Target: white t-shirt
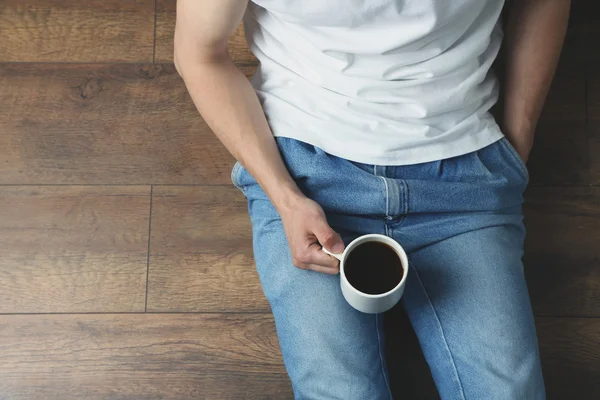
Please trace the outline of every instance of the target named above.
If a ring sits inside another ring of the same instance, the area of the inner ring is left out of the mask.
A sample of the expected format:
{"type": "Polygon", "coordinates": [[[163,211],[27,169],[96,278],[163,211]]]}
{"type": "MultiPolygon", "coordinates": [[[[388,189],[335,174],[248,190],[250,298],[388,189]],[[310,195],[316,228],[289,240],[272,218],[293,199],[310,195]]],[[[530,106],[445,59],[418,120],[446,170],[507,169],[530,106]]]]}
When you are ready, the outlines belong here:
{"type": "Polygon", "coordinates": [[[331,154],[362,163],[381,165],[404,165],[439,160],[472,152],[489,145],[503,136],[489,110],[498,99],[498,81],[489,70],[501,45],[502,31],[498,20],[505,0],[251,0],[244,18],[248,45],[261,64],[252,80],[274,135],[292,138],[312,144],[331,154]]]}

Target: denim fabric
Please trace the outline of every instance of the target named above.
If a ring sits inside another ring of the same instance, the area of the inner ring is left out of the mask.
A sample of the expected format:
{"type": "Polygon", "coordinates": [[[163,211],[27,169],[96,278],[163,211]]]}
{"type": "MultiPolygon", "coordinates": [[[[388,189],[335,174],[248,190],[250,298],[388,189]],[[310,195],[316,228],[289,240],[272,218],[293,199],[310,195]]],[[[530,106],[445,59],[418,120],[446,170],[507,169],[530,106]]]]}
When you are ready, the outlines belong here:
{"type": "MultiPolygon", "coordinates": [[[[304,193],[322,206],[333,229],[340,233],[346,244],[358,236],[370,233],[385,234],[397,240],[406,250],[412,266],[401,302],[415,330],[442,399],[481,400],[545,399],[535,326],[521,261],[525,234],[521,209],[523,193],[528,181],[527,168],[505,138],[476,152],[440,161],[406,166],[380,166],[360,164],[330,155],[311,145],[291,139],[278,138],[277,143],[290,173],[304,193]]],[[[279,215],[253,177],[237,163],[232,173],[233,182],[247,197],[253,229],[254,254],[263,290],[272,308],[285,364],[297,399],[319,399],[362,400],[391,398],[383,348],[382,315],[367,315],[354,310],[345,301],[340,291],[339,277],[297,269],[292,264],[288,245],[279,215]]]]}

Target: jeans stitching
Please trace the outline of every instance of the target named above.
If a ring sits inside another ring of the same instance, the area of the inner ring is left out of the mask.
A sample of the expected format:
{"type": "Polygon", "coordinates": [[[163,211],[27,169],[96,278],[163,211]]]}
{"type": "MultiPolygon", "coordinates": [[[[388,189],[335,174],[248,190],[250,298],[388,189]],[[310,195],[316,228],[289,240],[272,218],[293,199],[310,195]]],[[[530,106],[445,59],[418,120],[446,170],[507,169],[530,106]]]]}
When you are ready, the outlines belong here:
{"type": "Polygon", "coordinates": [[[409,200],[409,187],[405,180],[401,180],[404,194],[403,192],[403,197],[404,203],[403,208],[404,214],[408,214],[409,208],[408,202],[409,200]]]}
{"type": "Polygon", "coordinates": [[[393,399],[389,382],[386,371],[386,367],[385,360],[383,355],[383,351],[380,331],[379,326],[379,322],[380,314],[376,314],[375,321],[377,336],[379,353],[382,371],[383,376],[388,392],[390,400],[393,399]]]}
{"type": "Polygon", "coordinates": [[[385,210],[386,217],[389,217],[389,191],[388,184],[385,177],[380,177],[383,181],[385,186],[386,198],[386,212],[385,210]]]}
{"type": "Polygon", "coordinates": [[[448,344],[441,322],[437,313],[421,279],[418,272],[413,265],[413,270],[418,281],[425,295],[430,306],[433,311],[434,315],[443,339],[444,344],[449,355],[452,366],[454,370],[460,391],[461,397],[462,400],[465,400],[465,396],[463,387],[456,365],[454,358],[448,344]]]}

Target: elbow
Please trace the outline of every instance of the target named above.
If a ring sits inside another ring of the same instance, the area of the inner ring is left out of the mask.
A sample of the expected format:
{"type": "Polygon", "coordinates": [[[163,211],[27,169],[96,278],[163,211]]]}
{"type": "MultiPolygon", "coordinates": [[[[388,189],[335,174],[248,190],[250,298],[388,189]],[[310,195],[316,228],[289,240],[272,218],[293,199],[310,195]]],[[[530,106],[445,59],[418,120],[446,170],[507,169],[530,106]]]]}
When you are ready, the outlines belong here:
{"type": "Polygon", "coordinates": [[[174,47],[173,58],[175,67],[179,75],[185,80],[186,71],[191,67],[199,67],[223,63],[228,60],[230,61],[229,55],[226,47],[208,46],[204,47],[198,44],[192,46],[188,43],[181,43],[176,38],[174,42],[174,47]]]}
{"type": "Polygon", "coordinates": [[[195,52],[190,50],[192,50],[198,46],[194,46],[193,41],[188,40],[186,36],[176,29],[173,41],[173,60],[175,68],[178,73],[181,77],[185,79],[185,71],[187,68],[187,66],[193,58],[195,52]]]}
{"type": "Polygon", "coordinates": [[[174,52],[173,57],[174,65],[176,70],[179,75],[183,77],[182,74],[182,72],[180,64],[178,60],[178,57],[177,52],[174,52]]]}
{"type": "Polygon", "coordinates": [[[173,59],[175,68],[178,74],[183,78],[183,68],[180,60],[180,56],[176,50],[175,50],[173,54],[173,59]]]}
{"type": "Polygon", "coordinates": [[[173,56],[173,60],[175,68],[179,75],[183,78],[183,73],[185,61],[185,57],[182,51],[183,46],[178,39],[178,35],[175,35],[174,44],[173,56]]]}

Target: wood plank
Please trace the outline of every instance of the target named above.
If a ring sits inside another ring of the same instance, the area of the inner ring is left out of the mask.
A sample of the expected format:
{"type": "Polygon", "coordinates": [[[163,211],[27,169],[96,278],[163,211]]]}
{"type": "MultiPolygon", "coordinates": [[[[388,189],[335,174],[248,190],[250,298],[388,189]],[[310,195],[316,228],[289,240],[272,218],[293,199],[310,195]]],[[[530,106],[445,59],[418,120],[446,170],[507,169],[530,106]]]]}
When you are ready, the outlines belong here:
{"type": "Polygon", "coordinates": [[[271,316],[258,314],[248,315],[123,314],[119,315],[88,315],[0,316],[0,351],[2,358],[0,369],[0,391],[3,399],[22,400],[57,399],[63,400],[130,399],[159,400],[220,399],[284,399],[292,397],[290,385],[283,366],[273,323],[271,316]]]}
{"type": "MultiPolygon", "coordinates": [[[[48,398],[53,399],[180,399],[199,398],[240,399],[291,398],[290,386],[282,364],[272,320],[268,315],[140,314],[136,315],[98,315],[0,316],[0,347],[4,360],[0,367],[0,389],[5,397],[16,400],[48,398]]],[[[599,390],[600,334],[600,319],[538,318],[537,323],[542,359],[549,399],[564,399],[576,392],[578,400],[594,399],[599,390]]]]}
{"type": "Polygon", "coordinates": [[[588,134],[585,120],[546,120],[539,121],[536,132],[535,141],[528,164],[530,175],[530,181],[532,185],[547,185],[575,186],[588,185],[590,181],[590,159],[588,134]]]}
{"type": "Polygon", "coordinates": [[[0,313],[77,312],[119,312],[144,310],[147,260],[148,225],[150,198],[149,187],[0,187],[0,291],[0,313]]]}
{"type": "Polygon", "coordinates": [[[0,9],[0,61],[26,62],[152,62],[154,34],[154,0],[29,0],[25,2],[18,0],[3,0],[0,9]]]}
{"type": "Polygon", "coordinates": [[[558,67],[542,112],[541,119],[547,121],[574,121],[578,122],[585,121],[586,117],[586,91],[585,66],[577,61],[573,60],[569,49],[570,43],[566,43],[558,67]]]}
{"type": "Polygon", "coordinates": [[[589,120],[595,123],[600,123],[600,62],[591,62],[588,69],[587,86],[587,91],[588,95],[587,104],[587,113],[589,120]]]}
{"type": "MultiPolygon", "coordinates": [[[[585,121],[587,117],[586,102],[586,82],[585,65],[581,62],[577,51],[580,23],[572,21],[557,71],[545,104],[535,137],[535,143],[529,163],[532,185],[586,185],[590,183],[590,164],[588,148],[588,140],[585,121]]],[[[571,18],[578,21],[578,17],[571,18]]]]}
{"type": "Polygon", "coordinates": [[[247,204],[243,196],[236,188],[218,187],[154,187],[153,197],[151,252],[148,289],[148,311],[269,311],[269,306],[261,290],[253,259],[251,228],[247,210],[247,204]]]}
{"type": "Polygon", "coordinates": [[[597,51],[597,45],[600,39],[600,26],[597,24],[600,17],[600,2],[593,0],[573,0],[571,6],[571,11],[569,25],[569,31],[570,35],[566,38],[573,43],[574,59],[583,64],[593,61],[600,61],[600,52],[597,51]]]}
{"type": "MultiPolygon", "coordinates": [[[[173,38],[175,29],[176,11],[176,0],[157,0],[156,42],[156,62],[173,62],[173,38]]],[[[257,64],[257,60],[254,56],[248,49],[244,34],[243,26],[241,23],[229,40],[228,49],[231,57],[238,66],[243,67],[244,72],[249,76],[253,73],[257,64]]]]}
{"type": "Polygon", "coordinates": [[[600,186],[600,114],[593,117],[598,119],[588,123],[589,142],[589,146],[588,153],[590,157],[590,183],[593,185],[600,186]]]}
{"type": "Polygon", "coordinates": [[[166,63],[173,62],[174,42],[173,44],[176,21],[176,4],[177,0],[157,0],[156,15],[156,29],[155,52],[155,62],[166,63]]]}
{"type": "MultiPolygon", "coordinates": [[[[596,185],[600,185],[600,55],[597,61],[591,61],[587,63],[587,68],[588,85],[587,89],[588,95],[588,125],[589,145],[590,167],[591,170],[590,175],[591,184],[596,185]]],[[[600,42],[600,34],[599,39],[600,42]]]]}
{"type": "Polygon", "coordinates": [[[110,65],[58,64],[0,64],[0,104],[7,105],[0,115],[0,183],[11,184],[229,184],[233,159],[203,121],[188,95],[185,86],[172,65],[140,65],[126,64],[110,65]]]}
{"type": "Polygon", "coordinates": [[[596,400],[600,391],[600,319],[578,318],[540,318],[536,321],[539,339],[541,355],[548,400],[559,400],[575,398],[579,400],[596,400]]]}
{"type": "Polygon", "coordinates": [[[600,188],[530,188],[527,193],[525,208],[525,221],[528,231],[525,249],[525,269],[534,311],[537,315],[554,316],[600,316],[600,238],[600,188]]]}
{"type": "Polygon", "coordinates": [[[583,67],[585,62],[590,59],[590,42],[590,33],[592,32],[588,20],[588,16],[593,15],[595,11],[594,0],[574,0],[571,4],[569,23],[565,40],[565,45],[563,46],[561,59],[568,59],[571,64],[579,63],[583,67]]]}

